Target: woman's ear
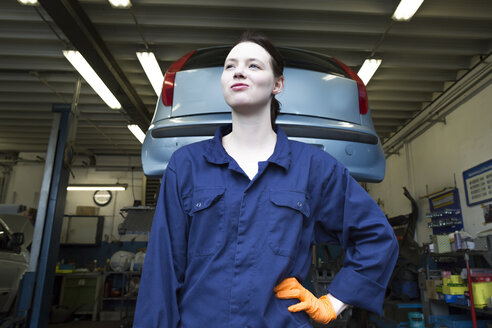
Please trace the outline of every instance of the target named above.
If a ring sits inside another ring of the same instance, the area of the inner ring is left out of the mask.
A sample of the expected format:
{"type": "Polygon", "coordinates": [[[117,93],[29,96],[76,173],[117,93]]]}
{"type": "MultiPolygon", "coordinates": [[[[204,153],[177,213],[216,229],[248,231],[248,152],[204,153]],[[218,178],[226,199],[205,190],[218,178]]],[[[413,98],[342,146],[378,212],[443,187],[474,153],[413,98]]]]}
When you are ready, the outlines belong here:
{"type": "Polygon", "coordinates": [[[280,93],[282,90],[284,86],[284,77],[283,75],[276,79],[274,87],[272,93],[273,94],[275,95],[280,93]]]}

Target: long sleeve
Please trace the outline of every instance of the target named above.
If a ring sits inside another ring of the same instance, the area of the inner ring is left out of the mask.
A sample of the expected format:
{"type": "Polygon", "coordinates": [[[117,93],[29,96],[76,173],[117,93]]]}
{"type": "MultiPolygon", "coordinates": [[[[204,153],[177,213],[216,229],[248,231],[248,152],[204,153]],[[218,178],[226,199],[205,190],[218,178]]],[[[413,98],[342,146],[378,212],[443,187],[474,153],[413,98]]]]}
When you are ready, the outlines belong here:
{"type": "Polygon", "coordinates": [[[180,289],[183,283],[186,264],[187,244],[187,216],[184,210],[179,193],[176,173],[170,163],[164,174],[150,235],[139,291],[133,328],[176,328],[180,320],[178,297],[180,289]]]}
{"type": "Polygon", "coordinates": [[[329,171],[320,186],[320,204],[315,213],[316,226],[314,238],[316,243],[339,243],[344,250],[345,254],[343,266],[332,282],[328,290],[331,294],[344,303],[364,308],[372,312],[381,314],[385,291],[395,265],[398,254],[398,245],[394,233],[385,216],[377,205],[362,187],[349,175],[348,170],[341,165],[337,164],[334,169],[329,171]]]}

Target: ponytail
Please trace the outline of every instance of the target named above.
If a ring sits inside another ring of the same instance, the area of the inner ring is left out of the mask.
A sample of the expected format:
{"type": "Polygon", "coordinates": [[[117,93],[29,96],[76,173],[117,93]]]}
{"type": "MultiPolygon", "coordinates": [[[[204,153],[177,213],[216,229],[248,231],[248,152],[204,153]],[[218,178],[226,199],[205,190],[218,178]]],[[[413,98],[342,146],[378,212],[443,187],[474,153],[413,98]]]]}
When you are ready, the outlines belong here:
{"type": "Polygon", "coordinates": [[[281,103],[274,97],[276,96],[272,96],[270,109],[271,115],[271,121],[272,129],[276,128],[275,127],[275,122],[278,115],[280,111],[280,107],[281,103]]]}

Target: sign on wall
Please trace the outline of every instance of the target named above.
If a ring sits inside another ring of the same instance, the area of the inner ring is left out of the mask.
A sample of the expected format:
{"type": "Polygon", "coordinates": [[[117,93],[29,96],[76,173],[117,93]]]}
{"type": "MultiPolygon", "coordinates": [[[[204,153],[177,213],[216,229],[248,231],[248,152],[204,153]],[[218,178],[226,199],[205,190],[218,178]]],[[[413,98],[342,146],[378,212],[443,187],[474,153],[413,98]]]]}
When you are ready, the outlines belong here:
{"type": "Polygon", "coordinates": [[[426,216],[432,219],[429,225],[435,235],[446,234],[463,229],[463,221],[461,208],[458,189],[455,188],[435,195],[429,198],[430,212],[426,216]]]}
{"type": "Polygon", "coordinates": [[[492,201],[492,159],[491,159],[474,167],[463,172],[463,176],[464,182],[467,205],[471,206],[487,202],[492,201]]]}

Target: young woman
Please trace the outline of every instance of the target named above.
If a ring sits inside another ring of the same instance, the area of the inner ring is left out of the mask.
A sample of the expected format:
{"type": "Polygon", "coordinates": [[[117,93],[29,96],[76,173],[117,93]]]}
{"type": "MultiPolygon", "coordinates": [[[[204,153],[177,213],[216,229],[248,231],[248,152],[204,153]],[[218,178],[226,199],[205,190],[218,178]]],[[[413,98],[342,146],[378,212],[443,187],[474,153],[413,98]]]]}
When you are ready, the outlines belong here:
{"type": "Polygon", "coordinates": [[[282,58],[271,42],[264,36],[246,33],[232,49],[226,59],[221,79],[224,98],[232,110],[232,124],[221,126],[212,139],[182,147],[174,153],[165,172],[148,246],[133,327],[164,327],[169,328],[226,327],[251,328],[274,327],[310,327],[309,316],[321,323],[329,323],[349,304],[380,313],[386,287],[394,266],[398,252],[395,236],[385,217],[373,200],[350,176],[346,168],[329,155],[313,146],[289,140],[275,122],[280,106],[274,95],[281,93],[284,83],[282,58]],[[339,243],[345,251],[344,265],[331,284],[326,295],[318,299],[298,283],[307,276],[311,261],[311,247],[314,243],[339,243]]]}

